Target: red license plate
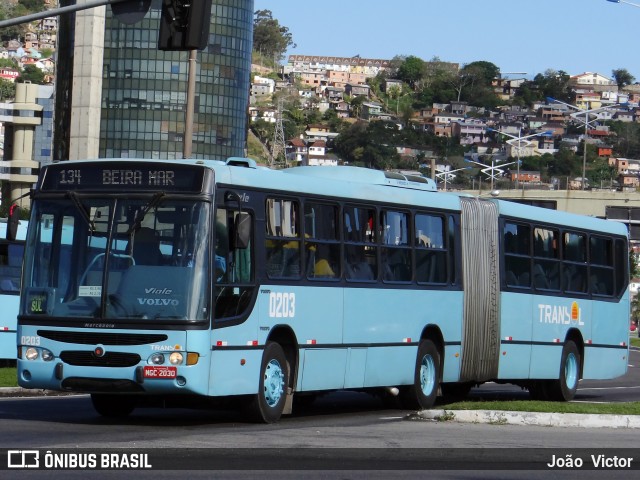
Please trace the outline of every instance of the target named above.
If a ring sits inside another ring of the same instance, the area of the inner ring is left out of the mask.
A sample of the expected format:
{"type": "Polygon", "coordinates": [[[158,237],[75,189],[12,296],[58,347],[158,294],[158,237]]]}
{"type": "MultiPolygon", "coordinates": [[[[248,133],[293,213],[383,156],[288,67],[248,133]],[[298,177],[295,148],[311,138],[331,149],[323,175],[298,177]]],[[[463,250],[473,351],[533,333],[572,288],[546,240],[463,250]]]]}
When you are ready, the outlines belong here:
{"type": "Polygon", "coordinates": [[[162,379],[172,379],[176,378],[177,374],[177,367],[171,366],[166,367],[160,366],[145,366],[143,372],[143,378],[162,379]]]}

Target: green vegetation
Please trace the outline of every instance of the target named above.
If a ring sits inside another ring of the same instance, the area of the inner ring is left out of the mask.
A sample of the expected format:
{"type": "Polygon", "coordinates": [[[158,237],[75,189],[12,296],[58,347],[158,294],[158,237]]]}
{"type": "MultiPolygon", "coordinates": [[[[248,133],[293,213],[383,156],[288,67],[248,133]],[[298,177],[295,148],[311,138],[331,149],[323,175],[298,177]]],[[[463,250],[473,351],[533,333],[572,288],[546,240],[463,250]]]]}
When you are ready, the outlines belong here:
{"type": "Polygon", "coordinates": [[[18,387],[17,378],[17,369],[14,367],[9,367],[5,368],[0,368],[0,387],[18,387]]]}
{"type": "Polygon", "coordinates": [[[549,413],[603,414],[626,415],[640,415],[640,402],[614,403],[602,404],[604,403],[554,402],[520,400],[498,401],[488,401],[480,399],[476,400],[468,400],[440,406],[447,411],[456,410],[484,410],[515,411],[549,413]]]}
{"type": "MultiPolygon", "coordinates": [[[[20,0],[13,2],[4,1],[0,3],[0,20],[12,19],[23,16],[44,11],[45,7],[44,0],[20,0]]],[[[21,37],[29,30],[29,24],[25,24],[15,25],[11,27],[6,27],[0,30],[0,40],[7,41],[21,37]]]]}
{"type": "Polygon", "coordinates": [[[296,47],[295,43],[293,43],[292,36],[287,27],[280,25],[277,19],[274,19],[271,10],[259,10],[254,13],[253,47],[255,51],[259,52],[260,56],[273,61],[274,67],[283,58],[284,54],[289,47],[296,47]]]}
{"type": "Polygon", "coordinates": [[[639,338],[636,336],[630,338],[630,344],[631,346],[640,348],[640,338],[639,338]]]}

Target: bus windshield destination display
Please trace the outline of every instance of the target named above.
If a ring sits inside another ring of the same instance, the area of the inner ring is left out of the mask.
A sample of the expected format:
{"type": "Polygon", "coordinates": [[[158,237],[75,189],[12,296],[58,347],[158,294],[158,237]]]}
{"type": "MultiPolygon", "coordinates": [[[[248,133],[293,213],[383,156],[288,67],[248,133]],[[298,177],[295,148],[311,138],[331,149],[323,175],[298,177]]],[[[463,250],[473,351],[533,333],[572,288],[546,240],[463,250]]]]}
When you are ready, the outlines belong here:
{"type": "Polygon", "coordinates": [[[130,187],[140,190],[162,190],[198,192],[202,190],[204,169],[188,166],[149,164],[126,168],[115,168],[111,163],[110,168],[93,165],[59,165],[51,166],[45,171],[41,189],[45,191],[92,190],[101,190],[115,188],[120,189],[130,187]]]}

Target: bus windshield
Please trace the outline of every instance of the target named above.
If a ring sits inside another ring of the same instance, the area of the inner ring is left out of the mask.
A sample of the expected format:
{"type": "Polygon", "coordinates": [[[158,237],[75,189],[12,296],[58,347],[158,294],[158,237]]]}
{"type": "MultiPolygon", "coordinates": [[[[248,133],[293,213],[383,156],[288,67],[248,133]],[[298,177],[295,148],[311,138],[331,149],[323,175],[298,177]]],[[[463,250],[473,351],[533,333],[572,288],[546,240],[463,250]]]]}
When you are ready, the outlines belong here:
{"type": "Polygon", "coordinates": [[[36,200],[32,211],[33,228],[29,230],[28,253],[25,259],[23,315],[67,319],[82,318],[107,319],[111,323],[153,320],[163,322],[207,320],[209,311],[208,279],[209,261],[208,255],[210,204],[199,200],[179,200],[160,194],[150,197],[133,199],[105,198],[69,193],[63,198],[36,200]]]}

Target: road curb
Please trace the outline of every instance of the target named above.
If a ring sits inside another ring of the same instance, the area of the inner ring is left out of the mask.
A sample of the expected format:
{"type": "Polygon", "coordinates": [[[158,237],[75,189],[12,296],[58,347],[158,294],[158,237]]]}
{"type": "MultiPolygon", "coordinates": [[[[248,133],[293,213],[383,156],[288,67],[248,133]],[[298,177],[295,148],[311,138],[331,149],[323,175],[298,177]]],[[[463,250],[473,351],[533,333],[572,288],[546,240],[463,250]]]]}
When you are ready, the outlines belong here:
{"type": "Polygon", "coordinates": [[[596,428],[640,428],[640,416],[632,415],[589,414],[524,412],[478,410],[424,410],[418,412],[416,416],[421,420],[450,421],[468,423],[479,423],[499,425],[515,425],[569,427],[596,428]]]}
{"type": "Polygon", "coordinates": [[[31,397],[54,396],[62,396],[77,395],[77,392],[64,392],[48,390],[36,389],[27,389],[20,387],[0,387],[0,397],[31,397]]]}

